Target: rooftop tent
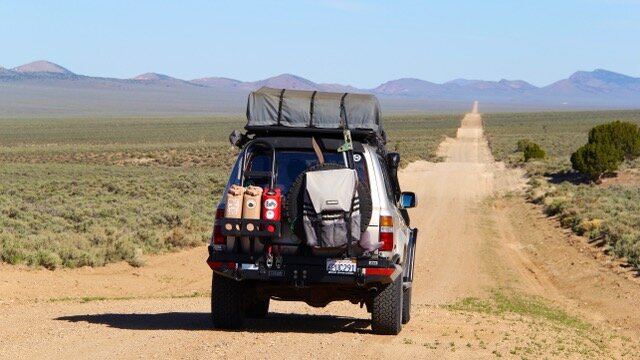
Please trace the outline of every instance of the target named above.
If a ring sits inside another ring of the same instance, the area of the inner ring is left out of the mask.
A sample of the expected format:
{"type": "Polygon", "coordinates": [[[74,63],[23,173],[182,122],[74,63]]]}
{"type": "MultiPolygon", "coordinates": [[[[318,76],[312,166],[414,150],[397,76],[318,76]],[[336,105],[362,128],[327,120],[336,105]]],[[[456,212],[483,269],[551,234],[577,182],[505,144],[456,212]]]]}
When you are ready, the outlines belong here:
{"type": "Polygon", "coordinates": [[[349,129],[370,131],[382,138],[382,127],[380,121],[380,114],[379,103],[375,96],[366,94],[338,93],[267,88],[263,87],[249,95],[247,107],[247,128],[255,129],[261,127],[315,128],[322,129],[342,129],[341,104],[344,103],[344,112],[346,123],[349,129]]]}

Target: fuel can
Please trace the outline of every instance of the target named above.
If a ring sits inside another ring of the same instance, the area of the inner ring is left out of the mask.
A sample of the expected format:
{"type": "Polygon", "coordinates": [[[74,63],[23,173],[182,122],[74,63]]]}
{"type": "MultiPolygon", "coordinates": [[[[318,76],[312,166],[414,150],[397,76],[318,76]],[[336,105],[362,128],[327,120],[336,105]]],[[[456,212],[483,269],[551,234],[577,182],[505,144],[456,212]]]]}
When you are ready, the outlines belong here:
{"type": "Polygon", "coordinates": [[[277,188],[271,189],[265,188],[262,197],[262,220],[280,220],[281,218],[282,199],[281,198],[281,189],[277,188]]]}

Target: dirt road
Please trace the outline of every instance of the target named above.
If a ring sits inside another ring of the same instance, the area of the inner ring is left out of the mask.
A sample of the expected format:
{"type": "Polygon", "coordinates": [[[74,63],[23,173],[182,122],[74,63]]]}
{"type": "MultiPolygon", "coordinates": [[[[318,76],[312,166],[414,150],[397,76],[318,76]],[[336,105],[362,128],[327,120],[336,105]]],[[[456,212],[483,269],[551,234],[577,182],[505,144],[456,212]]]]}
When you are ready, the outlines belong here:
{"type": "Polygon", "coordinates": [[[443,141],[438,152],[447,160],[441,163],[412,162],[400,175],[403,188],[417,192],[420,206],[411,212],[412,225],[420,228],[417,253],[412,320],[397,337],[372,336],[366,311],[348,303],[334,303],[321,310],[297,303],[273,302],[268,319],[248,321],[246,331],[231,332],[211,330],[209,316],[210,272],[204,263],[205,247],[148,259],[146,266],[136,269],[121,263],[98,269],[50,271],[0,266],[0,358],[205,358],[269,358],[288,359],[311,358],[523,358],[640,358],[640,318],[637,314],[640,284],[619,266],[603,266],[583,240],[566,233],[518,195],[525,184],[522,174],[494,161],[487,146],[476,104],[473,112],[464,116],[456,138],[443,141]]]}

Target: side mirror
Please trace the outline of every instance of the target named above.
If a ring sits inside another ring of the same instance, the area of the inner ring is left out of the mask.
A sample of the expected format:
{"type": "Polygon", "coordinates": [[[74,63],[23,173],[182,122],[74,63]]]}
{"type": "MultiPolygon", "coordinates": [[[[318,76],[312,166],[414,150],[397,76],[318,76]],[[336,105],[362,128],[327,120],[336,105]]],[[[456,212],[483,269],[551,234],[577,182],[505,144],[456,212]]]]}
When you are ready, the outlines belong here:
{"type": "Polygon", "coordinates": [[[414,192],[402,192],[400,198],[400,208],[402,209],[406,209],[413,208],[417,206],[417,198],[414,192]]]}

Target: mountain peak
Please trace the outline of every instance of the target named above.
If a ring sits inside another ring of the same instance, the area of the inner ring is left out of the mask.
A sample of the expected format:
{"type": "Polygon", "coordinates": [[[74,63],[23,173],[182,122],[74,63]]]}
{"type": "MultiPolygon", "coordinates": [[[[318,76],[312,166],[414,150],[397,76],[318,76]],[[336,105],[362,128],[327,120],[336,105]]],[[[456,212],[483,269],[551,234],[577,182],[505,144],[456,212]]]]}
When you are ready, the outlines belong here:
{"type": "Polygon", "coordinates": [[[205,77],[207,78],[202,78],[191,80],[190,82],[198,85],[210,87],[228,87],[232,88],[237,86],[243,82],[233,79],[222,77],[205,77]]]}
{"type": "Polygon", "coordinates": [[[178,80],[168,75],[167,75],[151,72],[147,73],[141,74],[133,78],[131,80],[148,81],[169,80],[178,80]]]}
{"type": "Polygon", "coordinates": [[[457,78],[457,79],[452,80],[445,83],[446,84],[451,84],[461,86],[466,86],[474,84],[480,81],[481,80],[473,80],[461,78],[457,78]]]}
{"type": "Polygon", "coordinates": [[[63,67],[54,63],[47,61],[39,60],[13,68],[12,70],[16,72],[23,73],[48,73],[68,75],[74,75],[74,73],[63,67]]]}
{"type": "Polygon", "coordinates": [[[299,90],[321,90],[319,85],[309,80],[293,74],[284,73],[279,75],[262,80],[251,83],[249,83],[249,88],[259,88],[264,86],[278,88],[283,88],[299,90]]]}
{"type": "Polygon", "coordinates": [[[376,93],[387,95],[413,95],[422,96],[434,94],[440,86],[431,82],[414,78],[399,78],[401,79],[392,80],[384,83],[372,90],[376,93]]]}
{"type": "Polygon", "coordinates": [[[607,83],[616,83],[621,84],[635,82],[639,81],[639,79],[629,76],[607,70],[603,69],[596,69],[590,72],[586,71],[577,71],[569,77],[569,81],[581,83],[593,81],[601,81],[607,83]]]}

